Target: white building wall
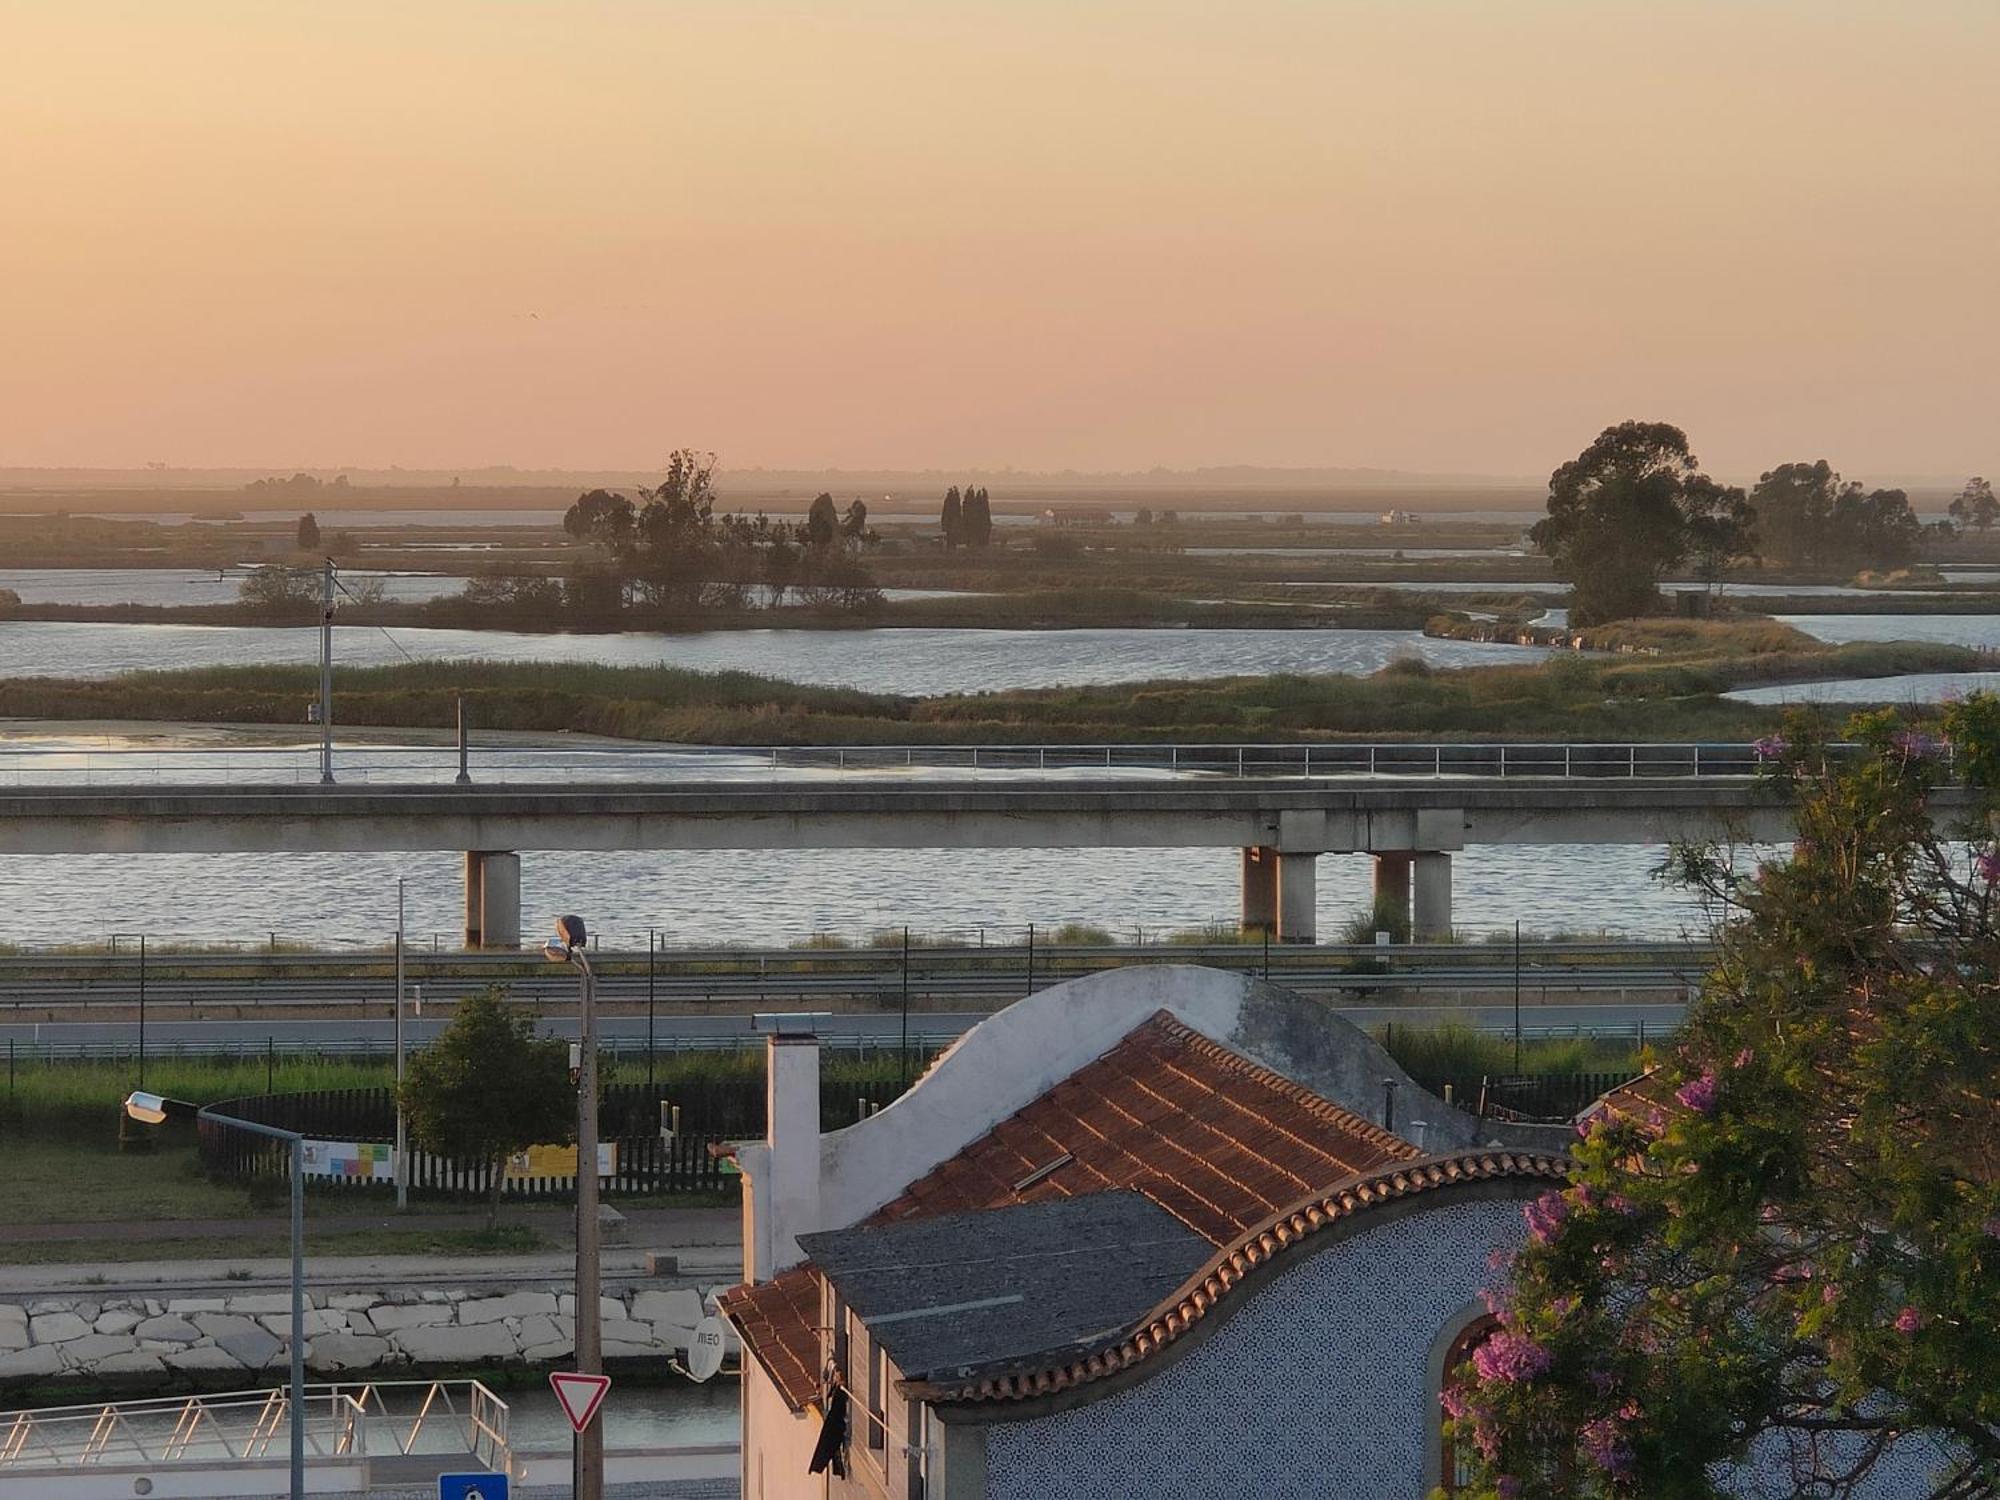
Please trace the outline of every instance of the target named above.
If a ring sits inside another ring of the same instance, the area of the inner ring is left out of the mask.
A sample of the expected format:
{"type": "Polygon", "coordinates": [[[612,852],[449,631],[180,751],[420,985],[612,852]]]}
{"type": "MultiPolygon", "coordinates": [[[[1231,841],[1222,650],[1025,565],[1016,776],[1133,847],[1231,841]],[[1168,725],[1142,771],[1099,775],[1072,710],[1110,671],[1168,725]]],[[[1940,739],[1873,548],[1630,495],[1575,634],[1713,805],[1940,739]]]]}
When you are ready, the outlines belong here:
{"type": "Polygon", "coordinates": [[[746,1354],[742,1363],[741,1388],[742,1459],[741,1500],[822,1500],[827,1492],[827,1477],[807,1473],[821,1425],[818,1415],[794,1413],[757,1361],[746,1354]]]}
{"type": "Polygon", "coordinates": [[[1446,1322],[1461,1313],[1487,1278],[1490,1251],[1517,1242],[1524,1231],[1519,1201],[1495,1200],[1449,1206],[1386,1223],[1302,1260],[1298,1268],[1257,1292],[1204,1343],[1154,1377],[1114,1396],[1044,1419],[993,1426],[986,1441],[987,1493],[996,1500],[1099,1500],[1108,1496],[1142,1495],[1163,1500],[1212,1500],[1215,1496],[1336,1497],[1346,1500],[1410,1500],[1427,1492],[1425,1457],[1437,1403],[1430,1370],[1431,1351],[1446,1322]]]}

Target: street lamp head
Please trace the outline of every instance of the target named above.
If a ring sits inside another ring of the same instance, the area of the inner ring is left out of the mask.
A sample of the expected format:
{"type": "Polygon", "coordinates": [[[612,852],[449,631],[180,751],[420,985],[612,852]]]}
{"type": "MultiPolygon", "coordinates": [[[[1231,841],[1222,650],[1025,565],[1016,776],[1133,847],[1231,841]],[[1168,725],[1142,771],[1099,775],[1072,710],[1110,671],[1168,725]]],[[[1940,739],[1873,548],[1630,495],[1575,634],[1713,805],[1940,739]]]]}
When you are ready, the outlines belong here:
{"type": "Polygon", "coordinates": [[[567,962],[576,950],[583,949],[587,943],[587,933],[584,921],[580,916],[566,915],[557,919],[554,938],[543,947],[544,956],[555,962],[567,962]]]}
{"type": "Polygon", "coordinates": [[[126,1115],[140,1123],[156,1125],[176,1117],[191,1117],[199,1112],[196,1106],[153,1093],[134,1092],[123,1102],[126,1115]]]}

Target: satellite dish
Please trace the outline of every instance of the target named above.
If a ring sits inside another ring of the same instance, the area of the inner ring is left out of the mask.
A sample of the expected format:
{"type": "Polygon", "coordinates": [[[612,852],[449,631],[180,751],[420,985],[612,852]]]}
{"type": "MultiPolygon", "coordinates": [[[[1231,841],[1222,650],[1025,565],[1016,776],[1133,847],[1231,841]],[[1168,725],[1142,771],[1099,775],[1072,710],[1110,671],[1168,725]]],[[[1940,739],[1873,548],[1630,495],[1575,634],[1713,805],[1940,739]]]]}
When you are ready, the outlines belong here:
{"type": "Polygon", "coordinates": [[[695,1382],[704,1382],[713,1377],[720,1369],[724,1356],[725,1325],[719,1317],[711,1315],[703,1318],[693,1331],[693,1338],[687,1352],[686,1372],[695,1382]]]}

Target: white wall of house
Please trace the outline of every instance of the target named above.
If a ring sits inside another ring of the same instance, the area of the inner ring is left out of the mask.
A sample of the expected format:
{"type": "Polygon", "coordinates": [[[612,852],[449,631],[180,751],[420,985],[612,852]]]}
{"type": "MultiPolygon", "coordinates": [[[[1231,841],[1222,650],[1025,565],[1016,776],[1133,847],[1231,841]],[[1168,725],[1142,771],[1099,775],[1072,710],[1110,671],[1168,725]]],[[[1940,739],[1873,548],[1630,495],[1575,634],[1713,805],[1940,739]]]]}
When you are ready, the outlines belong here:
{"type": "Polygon", "coordinates": [[[741,1390],[742,1455],[741,1500],[822,1500],[828,1490],[826,1478],[807,1473],[821,1424],[815,1413],[794,1413],[757,1361],[746,1355],[742,1363],[741,1390]]]}

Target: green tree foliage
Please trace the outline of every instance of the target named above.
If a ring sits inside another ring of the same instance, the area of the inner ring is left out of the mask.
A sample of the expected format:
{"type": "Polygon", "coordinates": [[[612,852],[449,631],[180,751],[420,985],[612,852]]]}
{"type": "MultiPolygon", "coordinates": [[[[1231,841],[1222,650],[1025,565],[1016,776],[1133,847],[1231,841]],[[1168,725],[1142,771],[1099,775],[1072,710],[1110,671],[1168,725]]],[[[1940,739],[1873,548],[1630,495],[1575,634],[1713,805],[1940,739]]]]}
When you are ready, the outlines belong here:
{"type": "Polygon", "coordinates": [[[1902,490],[1865,491],[1859,482],[1845,482],[1825,459],[1812,462],[1787,463],[1762,475],[1750,495],[1759,552],[1771,562],[1808,571],[1848,573],[1860,568],[1894,568],[1914,558],[1923,531],[1902,490]]]}
{"type": "Polygon", "coordinates": [[[460,596],[468,605],[481,609],[547,616],[560,615],[566,606],[567,598],[563,580],[551,577],[514,575],[502,572],[483,572],[467,580],[460,596]]]}
{"type": "Polygon", "coordinates": [[[946,551],[952,550],[963,542],[963,505],[959,488],[954,485],[948,489],[944,498],[941,513],[941,528],[946,551]]]}
{"type": "Polygon", "coordinates": [[[505,1158],[533,1146],[575,1140],[576,1090],[570,1079],[567,1044],[558,1039],[536,1037],[534,1014],[506,1003],[504,990],[495,987],[459,1003],[450,1025],[433,1042],[410,1056],[401,1095],[413,1139],[423,1149],[487,1166],[491,1174],[488,1225],[495,1223],[503,1187],[505,1158]]]}
{"type": "Polygon", "coordinates": [[[1983,477],[1976,476],[1968,480],[1958,495],[1949,503],[1948,512],[1954,525],[1961,530],[1970,528],[1985,533],[2000,517],[2000,497],[1996,497],[1993,485],[1983,477]]]}
{"type": "Polygon", "coordinates": [[[833,547],[840,535],[840,526],[835,502],[829,493],[821,492],[813,501],[802,529],[801,538],[809,549],[816,552],[822,552],[833,547]]]}
{"type": "Polygon", "coordinates": [[[868,509],[864,501],[856,497],[849,505],[843,516],[841,524],[841,535],[849,544],[859,545],[873,540],[868,528],[868,509]]]}
{"type": "Polygon", "coordinates": [[[1551,476],[1547,515],[1530,533],[1537,547],[1553,560],[1557,574],[1572,584],[1571,621],[1583,626],[1646,614],[1658,606],[1658,581],[1701,548],[1708,549],[1704,565],[1716,572],[1747,545],[1748,517],[1740,491],[1724,488],[1702,474],[1684,433],[1668,424],[1629,421],[1605,430],[1580,456],[1557,469],[1551,476]]]}
{"type": "Polygon", "coordinates": [[[301,516],[296,526],[296,543],[299,550],[307,552],[317,551],[321,543],[320,528],[314,513],[309,511],[301,516]]]}
{"type": "MultiPolygon", "coordinates": [[[[713,482],[715,456],[684,448],[671,455],[660,483],[639,491],[643,503],[637,507],[623,495],[597,489],[579,498],[564,516],[565,532],[598,548],[603,566],[575,571],[566,581],[565,605],[574,616],[608,621],[631,609],[672,617],[712,610],[751,608],[760,589],[767,603],[778,606],[798,583],[799,553],[837,549],[843,527],[830,494],[817,497],[802,527],[773,524],[766,516],[716,515],[713,482]]],[[[840,600],[857,596],[854,588],[834,590],[840,600]]],[[[868,580],[863,592],[879,597],[868,580]]]]}
{"type": "Polygon", "coordinates": [[[317,611],[322,599],[323,583],[321,573],[310,569],[295,569],[274,565],[256,568],[244,576],[237,589],[240,602],[260,611],[294,613],[304,610],[317,611]]]}
{"type": "Polygon", "coordinates": [[[562,523],[565,533],[579,541],[593,543],[614,552],[629,546],[635,530],[635,507],[626,496],[595,488],[582,496],[567,509],[562,523]]]}
{"type": "Polygon", "coordinates": [[[987,489],[983,487],[975,489],[968,487],[964,496],[961,513],[961,534],[965,545],[974,548],[984,548],[990,544],[993,526],[987,489]]]}
{"type": "Polygon", "coordinates": [[[1995,771],[2000,771],[2000,699],[1980,695],[1950,710],[1944,725],[1955,768],[1978,802],[1963,823],[1941,827],[1933,796],[1946,776],[1946,743],[1879,713],[1847,726],[1858,755],[1833,745],[1821,724],[1802,715],[1764,743],[1772,789],[1795,803],[1795,856],[1737,879],[1714,849],[1677,850],[1677,875],[1726,902],[1717,960],[1678,1052],[1622,1106],[1597,1119],[1576,1149],[1572,1184],[1529,1207],[1529,1235],[1494,1302],[1501,1322],[1448,1397],[1454,1439],[1479,1472],[1467,1495],[1704,1500],[1729,1493],[1720,1476],[1752,1456],[1792,1473],[1792,1493],[1826,1498],[1886,1492],[1887,1471],[1923,1444],[1938,1476],[1894,1491],[1915,1500],[1972,1500],[2000,1493],[2000,939],[1996,939],[1995,771]]]}

